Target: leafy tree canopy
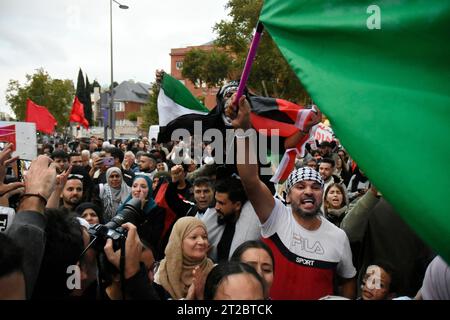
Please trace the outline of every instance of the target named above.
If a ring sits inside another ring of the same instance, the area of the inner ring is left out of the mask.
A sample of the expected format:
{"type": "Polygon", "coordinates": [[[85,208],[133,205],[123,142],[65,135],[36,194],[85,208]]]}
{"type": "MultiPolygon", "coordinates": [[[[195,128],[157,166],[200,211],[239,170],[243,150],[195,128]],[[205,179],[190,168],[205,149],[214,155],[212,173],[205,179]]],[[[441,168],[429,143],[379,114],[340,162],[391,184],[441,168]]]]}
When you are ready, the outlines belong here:
{"type": "MultiPolygon", "coordinates": [[[[279,98],[283,98],[300,103],[306,103],[310,102],[308,95],[298,79],[285,60],[274,42],[266,30],[264,31],[260,42],[255,60],[253,64],[248,83],[248,87],[260,95],[271,96],[279,98]]],[[[227,72],[231,75],[230,79],[235,79],[239,78],[243,69],[250,45],[259,17],[263,2],[262,0],[229,0],[225,7],[229,10],[230,21],[223,20],[219,22],[213,27],[218,36],[214,44],[226,51],[232,59],[231,69],[227,72]]]]}
{"type": "Polygon", "coordinates": [[[69,124],[69,117],[75,93],[74,85],[71,80],[52,79],[45,70],[41,68],[36,70],[32,75],[26,74],[26,84],[20,84],[18,80],[9,80],[8,86],[6,92],[6,100],[13,111],[18,121],[25,121],[26,103],[27,98],[42,106],[46,107],[49,111],[56,119],[58,123],[56,130],[61,131],[69,124]]]}
{"type": "Polygon", "coordinates": [[[182,75],[199,87],[204,83],[209,87],[213,87],[222,85],[224,80],[230,77],[230,73],[232,64],[232,61],[228,54],[222,50],[214,49],[210,51],[205,51],[197,49],[193,49],[185,55],[183,63],[182,75]]]}

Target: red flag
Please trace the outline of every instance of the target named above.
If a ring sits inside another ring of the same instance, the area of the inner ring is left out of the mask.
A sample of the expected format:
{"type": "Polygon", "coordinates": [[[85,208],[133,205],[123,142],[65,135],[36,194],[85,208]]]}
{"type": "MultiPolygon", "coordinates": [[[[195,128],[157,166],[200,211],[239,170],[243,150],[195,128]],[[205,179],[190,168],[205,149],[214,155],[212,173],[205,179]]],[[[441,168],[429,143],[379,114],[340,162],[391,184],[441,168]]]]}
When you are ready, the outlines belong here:
{"type": "Polygon", "coordinates": [[[36,129],[45,133],[51,134],[54,130],[54,128],[57,124],[56,120],[50,112],[45,107],[35,104],[32,100],[28,99],[27,100],[26,113],[25,122],[34,122],[36,125],[36,129]]]}
{"type": "Polygon", "coordinates": [[[164,238],[165,234],[170,230],[171,225],[175,222],[176,218],[176,214],[175,213],[170,207],[165,198],[165,195],[169,184],[168,182],[164,182],[160,187],[155,197],[155,203],[159,206],[165,209],[165,218],[163,231],[160,239],[164,238]]]}
{"type": "Polygon", "coordinates": [[[77,122],[84,126],[87,130],[89,127],[89,123],[84,114],[84,107],[82,103],[79,100],[77,96],[75,96],[75,97],[72,108],[69,121],[73,122],[77,122]]]}
{"type": "MultiPolygon", "coordinates": [[[[304,130],[311,121],[316,108],[310,109],[297,105],[286,100],[264,97],[254,96],[250,98],[252,111],[250,117],[252,125],[259,132],[264,129],[270,134],[272,129],[278,129],[278,135],[282,137],[290,137],[300,130],[304,130]]],[[[276,171],[271,180],[274,183],[281,183],[285,181],[294,167],[296,155],[300,153],[303,157],[305,145],[313,134],[308,135],[303,136],[295,145],[285,146],[286,150],[276,171]]]]}

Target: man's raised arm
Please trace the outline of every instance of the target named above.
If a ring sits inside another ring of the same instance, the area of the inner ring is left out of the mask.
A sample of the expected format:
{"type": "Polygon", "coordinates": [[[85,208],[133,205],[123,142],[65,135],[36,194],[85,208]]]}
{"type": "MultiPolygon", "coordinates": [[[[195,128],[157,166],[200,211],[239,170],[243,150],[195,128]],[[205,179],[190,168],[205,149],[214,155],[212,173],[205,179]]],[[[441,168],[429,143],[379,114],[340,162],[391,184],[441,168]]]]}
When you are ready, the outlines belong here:
{"type": "MultiPolygon", "coordinates": [[[[249,162],[250,156],[256,160],[256,136],[252,140],[250,132],[253,131],[250,121],[250,105],[243,95],[239,101],[237,114],[235,119],[233,119],[232,124],[235,129],[242,129],[244,133],[238,131],[236,134],[237,144],[237,168],[243,185],[250,201],[261,223],[264,223],[269,217],[275,204],[274,198],[269,189],[259,178],[258,169],[258,165],[256,161],[251,161],[255,163],[249,162]],[[251,131],[247,131],[249,128],[251,131]]],[[[229,100],[233,101],[234,97],[229,100]]]]}

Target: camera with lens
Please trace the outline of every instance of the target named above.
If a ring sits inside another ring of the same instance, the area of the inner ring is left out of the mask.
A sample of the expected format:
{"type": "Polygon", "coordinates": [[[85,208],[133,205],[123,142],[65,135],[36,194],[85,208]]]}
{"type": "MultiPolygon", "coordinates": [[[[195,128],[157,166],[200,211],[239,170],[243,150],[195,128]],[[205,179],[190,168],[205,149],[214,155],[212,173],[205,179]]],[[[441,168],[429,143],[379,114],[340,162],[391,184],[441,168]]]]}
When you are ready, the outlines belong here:
{"type": "Polygon", "coordinates": [[[141,224],[145,219],[141,206],[141,200],[132,198],[130,201],[125,204],[121,211],[116,214],[106,225],[98,224],[93,225],[89,230],[89,234],[91,238],[93,247],[99,252],[103,251],[103,249],[106,243],[107,239],[112,239],[114,250],[119,250],[121,242],[126,240],[127,230],[121,227],[122,224],[129,222],[137,226],[141,224]]]}

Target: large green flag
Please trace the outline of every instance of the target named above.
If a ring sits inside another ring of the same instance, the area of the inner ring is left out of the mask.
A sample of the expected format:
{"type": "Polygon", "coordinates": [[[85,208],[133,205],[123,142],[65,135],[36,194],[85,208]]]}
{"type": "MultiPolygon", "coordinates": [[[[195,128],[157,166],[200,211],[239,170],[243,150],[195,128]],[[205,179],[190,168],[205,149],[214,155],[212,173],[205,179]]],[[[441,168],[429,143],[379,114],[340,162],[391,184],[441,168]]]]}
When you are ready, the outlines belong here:
{"type": "Polygon", "coordinates": [[[450,158],[450,1],[426,0],[366,1],[362,0],[265,0],[260,19],[279,47],[284,56],[321,110],[328,116],[335,132],[344,146],[396,210],[430,246],[450,263],[450,199],[450,176],[449,172],[450,158]]]}

